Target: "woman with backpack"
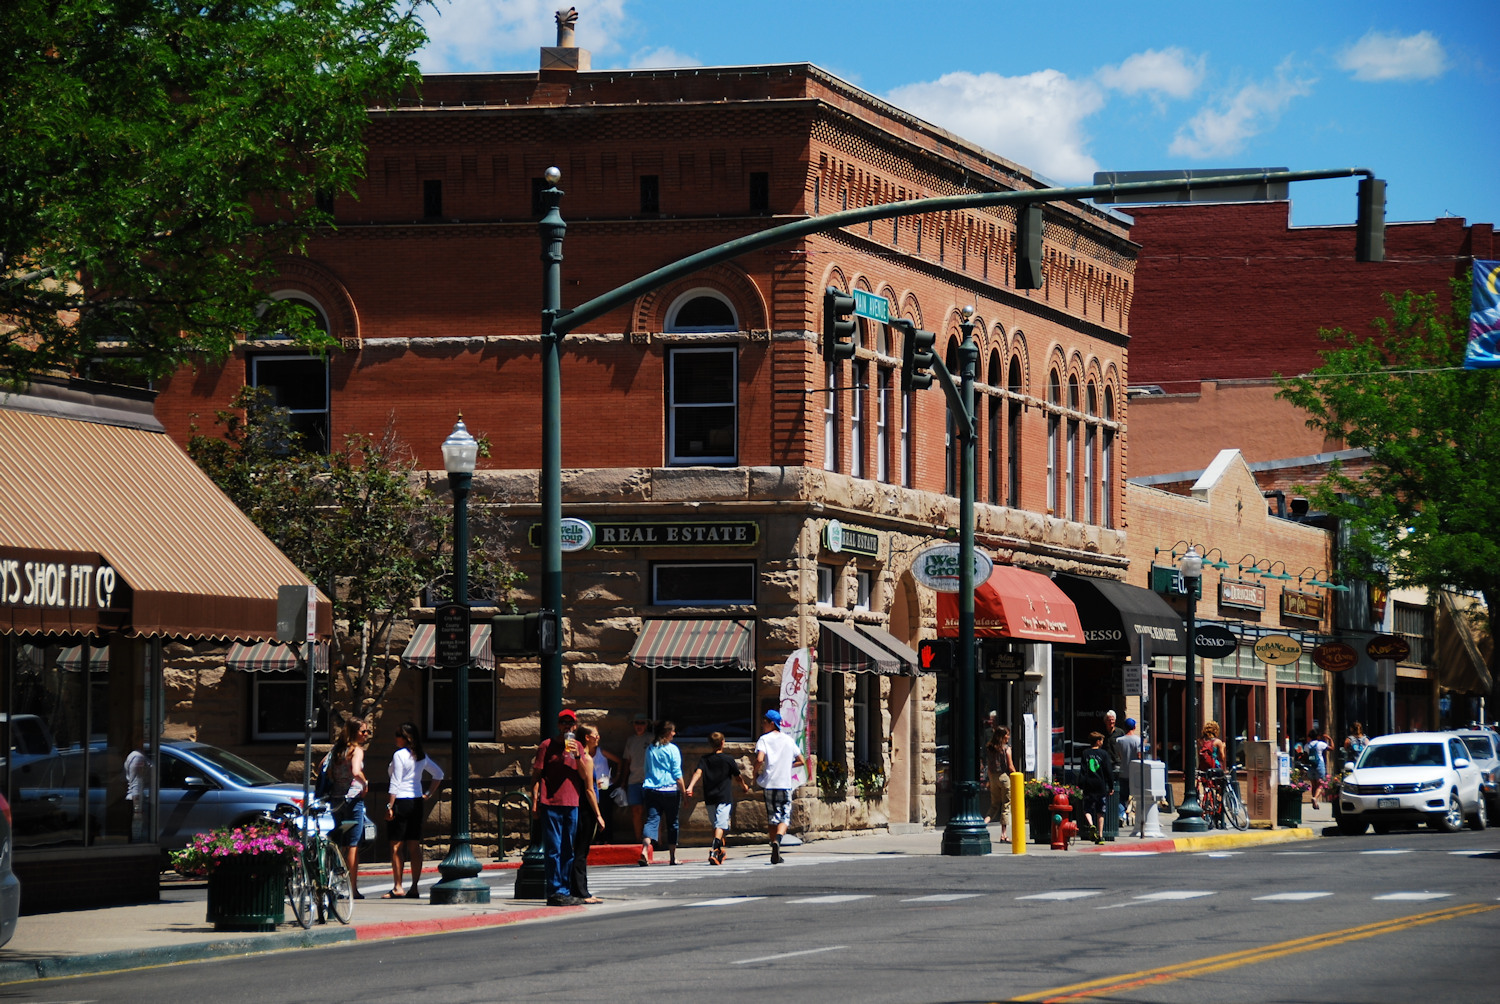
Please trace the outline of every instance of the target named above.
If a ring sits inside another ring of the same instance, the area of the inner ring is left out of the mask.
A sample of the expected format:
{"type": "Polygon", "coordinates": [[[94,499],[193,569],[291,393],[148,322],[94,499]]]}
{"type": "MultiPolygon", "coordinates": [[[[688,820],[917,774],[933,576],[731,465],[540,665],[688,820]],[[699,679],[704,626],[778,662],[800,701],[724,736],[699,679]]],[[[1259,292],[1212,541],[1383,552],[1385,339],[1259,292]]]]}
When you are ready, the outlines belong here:
{"type": "Polygon", "coordinates": [[[1369,741],[1362,729],[1362,722],[1354,721],[1351,726],[1351,732],[1346,738],[1343,745],[1345,766],[1355,764],[1365,748],[1369,745],[1369,741]]]}
{"type": "Polygon", "coordinates": [[[350,717],[345,719],[340,736],[325,760],[319,786],[329,800],[337,823],[352,820],[355,824],[341,840],[334,836],[347,863],[354,899],[364,899],[358,888],[358,848],[363,836],[365,821],[364,795],[369,787],[363,767],[365,747],[372,735],[371,725],[361,719],[350,717]]]}

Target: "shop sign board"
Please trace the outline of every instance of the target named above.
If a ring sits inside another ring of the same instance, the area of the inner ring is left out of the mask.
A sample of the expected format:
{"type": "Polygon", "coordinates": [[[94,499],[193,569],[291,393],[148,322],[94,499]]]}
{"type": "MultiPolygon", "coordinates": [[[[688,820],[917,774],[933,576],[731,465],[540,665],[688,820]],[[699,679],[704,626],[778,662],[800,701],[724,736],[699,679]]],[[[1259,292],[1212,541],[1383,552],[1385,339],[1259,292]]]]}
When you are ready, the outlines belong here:
{"type": "Polygon", "coordinates": [[[833,554],[848,553],[878,558],[880,539],[877,533],[844,525],[834,518],[825,524],[822,535],[823,546],[833,554]]]}
{"type": "Polygon", "coordinates": [[[1266,603],[1266,591],[1263,585],[1242,580],[1222,579],[1220,583],[1220,605],[1257,610],[1264,610],[1266,603]]]}
{"type": "Polygon", "coordinates": [[[1225,626],[1206,624],[1196,627],[1194,642],[1194,650],[1200,657],[1212,659],[1223,659],[1237,650],[1239,642],[1238,637],[1225,626]]]}
{"type": "MultiPolygon", "coordinates": [[[[1150,570],[1150,588],[1155,592],[1171,596],[1187,596],[1187,590],[1184,578],[1175,566],[1164,566],[1152,564],[1150,570]]],[[[1194,599],[1202,599],[1202,576],[1195,580],[1194,599]]]]}
{"type": "MultiPolygon", "coordinates": [[[[959,544],[946,543],[932,546],[917,555],[912,567],[913,576],[923,585],[940,592],[958,593],[960,587],[959,544]]],[[[993,570],[993,561],[983,549],[976,546],[973,550],[974,582],[976,586],[987,581],[993,570]]]]}
{"type": "Polygon", "coordinates": [[[563,552],[575,552],[588,549],[593,546],[595,535],[594,526],[588,521],[575,518],[565,518],[560,521],[560,547],[563,552]]]}
{"type": "Polygon", "coordinates": [[[108,610],[114,605],[116,589],[121,583],[115,571],[100,555],[80,552],[0,548],[0,606],[98,611],[108,610]]]}
{"type": "Polygon", "coordinates": [[[1375,635],[1367,645],[1366,651],[1370,658],[1377,660],[1392,660],[1398,662],[1406,660],[1410,654],[1410,646],[1402,637],[1388,635],[1375,635]]]}
{"type": "Polygon", "coordinates": [[[1261,637],[1254,646],[1254,654],[1260,661],[1277,666],[1289,665],[1298,661],[1303,653],[1302,645],[1297,639],[1286,635],[1274,634],[1261,637]]]}
{"type": "MultiPolygon", "coordinates": [[[[631,547],[754,547],[759,541],[759,524],[754,521],[652,521],[648,522],[593,522],[594,537],[592,546],[597,549],[631,547]]],[[[542,523],[531,525],[528,535],[529,543],[535,547],[541,547],[542,523]]]]}
{"type": "Polygon", "coordinates": [[[1358,653],[1353,647],[1341,642],[1328,642],[1315,647],[1312,652],[1312,659],[1319,668],[1331,672],[1341,672],[1352,668],[1358,660],[1358,653]]]}
{"type": "Polygon", "coordinates": [[[1313,620],[1322,620],[1325,614],[1325,598],[1319,595],[1283,589],[1280,596],[1280,611],[1282,616],[1313,620]]]}

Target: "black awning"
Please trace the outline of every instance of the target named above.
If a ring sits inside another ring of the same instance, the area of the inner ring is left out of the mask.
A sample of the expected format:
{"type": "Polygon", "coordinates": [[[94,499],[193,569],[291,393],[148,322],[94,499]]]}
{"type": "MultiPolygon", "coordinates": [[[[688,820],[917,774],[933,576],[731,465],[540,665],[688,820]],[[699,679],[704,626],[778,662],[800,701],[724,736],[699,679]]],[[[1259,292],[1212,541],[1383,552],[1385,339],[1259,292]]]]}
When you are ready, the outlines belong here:
{"type": "Polygon", "coordinates": [[[1182,617],[1164,600],[1152,591],[1115,580],[1061,573],[1057,573],[1054,581],[1074,603],[1081,620],[1086,641],[1082,649],[1089,652],[1122,654],[1133,663],[1139,662],[1139,638],[1149,638],[1150,656],[1186,655],[1186,632],[1182,617]]]}
{"type": "Polygon", "coordinates": [[[849,624],[827,621],[819,621],[820,634],[817,661],[819,669],[826,672],[867,672],[885,675],[896,675],[902,673],[903,661],[869,637],[858,632],[849,624]]]}

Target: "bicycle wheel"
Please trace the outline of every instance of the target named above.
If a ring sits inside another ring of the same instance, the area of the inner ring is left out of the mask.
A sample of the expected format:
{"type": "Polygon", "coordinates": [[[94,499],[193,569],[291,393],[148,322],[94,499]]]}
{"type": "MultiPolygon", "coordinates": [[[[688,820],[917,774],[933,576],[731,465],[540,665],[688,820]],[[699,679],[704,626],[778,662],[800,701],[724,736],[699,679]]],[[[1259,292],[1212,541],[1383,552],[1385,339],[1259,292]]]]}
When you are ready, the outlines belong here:
{"type": "Polygon", "coordinates": [[[1249,825],[1248,811],[1239,794],[1236,785],[1231,782],[1227,785],[1226,792],[1225,805],[1226,810],[1225,815],[1228,822],[1234,829],[1242,831],[1248,829],[1249,825]]]}
{"type": "Polygon", "coordinates": [[[1202,817],[1211,828],[1223,828],[1222,808],[1217,784],[1212,782],[1204,788],[1201,801],[1202,817]]]}
{"type": "Polygon", "coordinates": [[[323,845],[323,868],[325,876],[325,888],[329,910],[340,923],[348,924],[352,916],[353,904],[353,889],[347,866],[340,849],[329,843],[323,845]]]}
{"type": "Polygon", "coordinates": [[[287,867],[286,890],[296,922],[304,929],[310,928],[312,921],[312,896],[311,883],[301,852],[290,860],[287,867]]]}

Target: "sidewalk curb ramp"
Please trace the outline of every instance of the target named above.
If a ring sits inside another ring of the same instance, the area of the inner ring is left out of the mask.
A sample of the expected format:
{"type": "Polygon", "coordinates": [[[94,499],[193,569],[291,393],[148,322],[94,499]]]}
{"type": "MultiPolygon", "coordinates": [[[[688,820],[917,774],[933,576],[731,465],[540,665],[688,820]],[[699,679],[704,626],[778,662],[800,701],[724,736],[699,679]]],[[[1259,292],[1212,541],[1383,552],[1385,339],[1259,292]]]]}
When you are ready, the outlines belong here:
{"type": "Polygon", "coordinates": [[[1151,852],[1155,853],[1198,852],[1235,849],[1240,847],[1282,843],[1316,839],[1319,835],[1309,827],[1210,834],[1154,840],[1138,840],[1122,845],[1080,845],[1077,850],[1087,853],[1151,852]]]}

